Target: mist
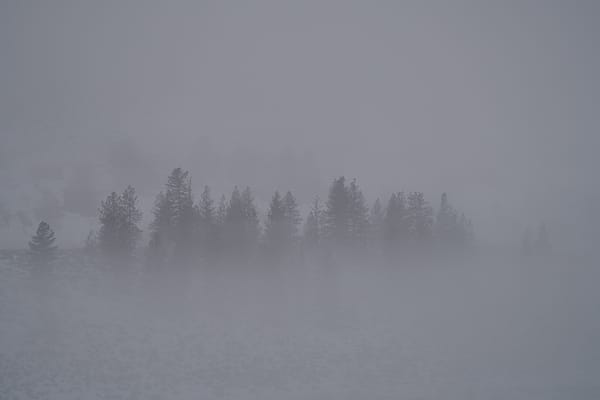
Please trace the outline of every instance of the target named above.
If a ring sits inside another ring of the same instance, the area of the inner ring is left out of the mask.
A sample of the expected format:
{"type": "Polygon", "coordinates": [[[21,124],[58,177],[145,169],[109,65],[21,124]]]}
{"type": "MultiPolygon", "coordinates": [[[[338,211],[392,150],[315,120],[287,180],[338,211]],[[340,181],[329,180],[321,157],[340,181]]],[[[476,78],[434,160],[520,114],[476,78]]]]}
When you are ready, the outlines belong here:
{"type": "Polygon", "coordinates": [[[600,239],[599,128],[598,122],[600,53],[597,49],[600,6],[593,1],[422,2],[284,1],[28,1],[4,0],[0,5],[0,399],[182,398],[267,399],[344,398],[595,398],[600,395],[598,342],[597,245],[600,239]]]}

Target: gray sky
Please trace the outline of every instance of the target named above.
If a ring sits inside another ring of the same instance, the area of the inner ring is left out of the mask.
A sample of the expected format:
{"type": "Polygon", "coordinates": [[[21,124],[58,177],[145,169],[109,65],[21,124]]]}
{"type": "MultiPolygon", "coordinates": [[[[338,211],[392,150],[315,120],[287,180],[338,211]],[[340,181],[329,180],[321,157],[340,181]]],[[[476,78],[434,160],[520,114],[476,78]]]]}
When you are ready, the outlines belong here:
{"type": "Polygon", "coordinates": [[[0,214],[0,234],[0,248],[20,245],[41,218],[53,220],[64,244],[79,244],[93,224],[95,209],[108,192],[132,183],[140,192],[146,210],[171,169],[179,165],[192,172],[196,188],[209,183],[219,195],[236,184],[254,186],[259,202],[266,202],[274,188],[295,190],[302,204],[317,194],[323,196],[334,175],[356,177],[370,200],[397,190],[424,191],[435,207],[440,193],[447,190],[456,205],[471,215],[482,238],[508,243],[526,227],[545,219],[557,231],[590,236],[598,233],[599,169],[600,54],[598,50],[600,5],[597,1],[411,1],[251,1],[39,1],[3,0],[0,4],[0,214]]]}

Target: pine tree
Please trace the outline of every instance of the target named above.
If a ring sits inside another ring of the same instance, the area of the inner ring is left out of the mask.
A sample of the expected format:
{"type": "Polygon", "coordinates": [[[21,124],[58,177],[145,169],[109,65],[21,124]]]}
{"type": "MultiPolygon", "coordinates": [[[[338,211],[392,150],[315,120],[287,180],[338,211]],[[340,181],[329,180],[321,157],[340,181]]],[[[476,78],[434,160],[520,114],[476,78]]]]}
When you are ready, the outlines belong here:
{"type": "Polygon", "coordinates": [[[276,191],[273,196],[270,204],[265,225],[265,245],[268,253],[272,254],[278,254],[284,251],[285,249],[287,239],[286,214],[286,209],[283,200],[278,191],[276,191]]]}
{"type": "Polygon", "coordinates": [[[250,188],[246,187],[242,193],[242,201],[244,220],[244,237],[245,243],[249,249],[253,249],[257,245],[260,235],[260,225],[257,208],[254,203],[254,198],[250,188]]]}
{"type": "MultiPolygon", "coordinates": [[[[39,223],[36,233],[28,244],[29,246],[29,253],[32,265],[38,268],[46,268],[55,260],[56,256],[57,246],[54,245],[56,239],[54,231],[50,227],[48,223],[43,221],[39,223]]],[[[40,270],[40,272],[48,272],[44,270],[40,270]]]]}
{"type": "Polygon", "coordinates": [[[158,194],[153,212],[155,218],[151,224],[151,238],[154,255],[163,259],[171,258],[175,262],[184,264],[189,261],[195,248],[194,241],[196,235],[197,221],[192,194],[191,181],[188,171],[184,171],[180,168],[175,168],[169,176],[166,185],[166,191],[158,194]]]}
{"type": "Polygon", "coordinates": [[[348,220],[350,239],[353,244],[363,245],[367,243],[369,232],[369,225],[368,208],[363,194],[356,183],[356,179],[353,179],[350,184],[348,189],[349,205],[349,222],[348,220]]]}
{"type": "Polygon", "coordinates": [[[378,197],[373,204],[369,214],[370,240],[372,244],[376,244],[380,242],[383,237],[384,218],[384,214],[380,199],[378,197]]]}
{"type": "Polygon", "coordinates": [[[283,203],[285,211],[285,216],[287,225],[288,237],[292,243],[297,241],[298,237],[299,227],[302,221],[299,209],[296,200],[291,191],[287,191],[283,199],[283,203]]]}
{"type": "Polygon", "coordinates": [[[339,245],[348,243],[350,232],[349,216],[350,212],[350,202],[348,190],[345,183],[345,178],[342,176],[334,180],[330,188],[325,210],[323,216],[323,236],[331,245],[339,245]]]}
{"type": "Polygon", "coordinates": [[[216,253],[219,239],[218,228],[218,219],[217,210],[215,209],[214,202],[211,196],[209,187],[205,186],[200,198],[197,208],[199,223],[199,233],[201,246],[206,256],[214,256],[216,253]]]}
{"type": "Polygon", "coordinates": [[[170,235],[172,216],[172,212],[164,192],[160,192],[156,197],[153,210],[153,220],[150,225],[151,235],[150,234],[149,250],[148,255],[153,258],[152,262],[157,266],[165,259],[170,251],[166,238],[170,235]]]}
{"type": "Polygon", "coordinates": [[[384,220],[384,239],[388,248],[397,248],[399,244],[407,240],[408,236],[408,224],[405,195],[402,191],[391,195],[386,208],[384,220]]]}
{"type": "Polygon", "coordinates": [[[225,216],[224,227],[225,247],[233,254],[238,256],[247,255],[254,250],[259,238],[260,232],[258,213],[254,204],[254,200],[251,191],[248,187],[241,193],[236,185],[231,195],[225,216]]]}
{"type": "Polygon", "coordinates": [[[122,213],[120,196],[116,192],[112,192],[101,204],[99,211],[100,230],[98,236],[98,245],[103,255],[110,257],[116,257],[122,254],[123,244],[120,237],[121,231],[122,213]]]}
{"type": "Polygon", "coordinates": [[[454,208],[450,205],[446,193],[443,193],[441,197],[440,206],[436,217],[435,234],[439,243],[443,245],[454,245],[462,241],[462,237],[464,233],[461,228],[460,222],[458,219],[457,213],[454,208]]]}
{"type": "Polygon", "coordinates": [[[227,202],[225,195],[222,195],[220,199],[216,214],[217,224],[220,225],[224,225],[226,216],[228,207],[227,202]]]}
{"type": "Polygon", "coordinates": [[[99,218],[101,226],[98,235],[98,246],[104,255],[112,259],[123,261],[131,256],[135,248],[140,237],[141,231],[138,225],[142,218],[142,214],[137,205],[137,197],[135,190],[132,186],[128,186],[120,196],[114,191],[102,202],[99,211],[99,218]]]}
{"type": "Polygon", "coordinates": [[[432,236],[433,211],[426,201],[422,192],[413,192],[408,195],[407,202],[407,215],[408,233],[411,240],[416,243],[423,244],[428,243],[432,236]]]}
{"type": "Polygon", "coordinates": [[[137,197],[135,190],[132,186],[128,186],[119,198],[121,210],[121,214],[119,232],[119,238],[123,247],[124,253],[126,256],[130,256],[134,250],[141,235],[142,230],[138,226],[142,218],[142,213],[139,209],[137,203],[137,197]]]}
{"type": "Polygon", "coordinates": [[[172,172],[168,179],[166,186],[166,200],[171,211],[171,239],[175,246],[179,258],[185,258],[190,254],[184,254],[190,252],[193,245],[194,231],[195,224],[192,192],[191,185],[191,179],[188,171],[184,171],[180,168],[176,168],[172,172]]]}
{"type": "Polygon", "coordinates": [[[308,214],[305,222],[303,236],[304,242],[306,246],[310,249],[315,249],[321,243],[322,225],[322,217],[323,213],[320,202],[318,197],[314,199],[311,209],[308,214]]]}

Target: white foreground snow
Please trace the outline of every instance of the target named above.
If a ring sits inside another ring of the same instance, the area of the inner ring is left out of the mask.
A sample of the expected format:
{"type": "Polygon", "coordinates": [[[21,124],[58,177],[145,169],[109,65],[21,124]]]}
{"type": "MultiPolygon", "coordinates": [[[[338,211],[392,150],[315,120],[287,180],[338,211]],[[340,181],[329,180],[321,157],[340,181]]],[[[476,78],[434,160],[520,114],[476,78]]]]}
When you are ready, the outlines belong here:
{"type": "Polygon", "coordinates": [[[480,262],[463,265],[425,266],[375,269],[368,266],[343,267],[323,275],[297,272],[268,280],[248,277],[208,277],[187,283],[172,293],[160,293],[135,280],[117,290],[92,269],[57,268],[56,278],[41,291],[21,269],[0,263],[0,399],[78,400],[83,399],[414,399],[600,399],[600,270],[592,263],[480,262]]]}

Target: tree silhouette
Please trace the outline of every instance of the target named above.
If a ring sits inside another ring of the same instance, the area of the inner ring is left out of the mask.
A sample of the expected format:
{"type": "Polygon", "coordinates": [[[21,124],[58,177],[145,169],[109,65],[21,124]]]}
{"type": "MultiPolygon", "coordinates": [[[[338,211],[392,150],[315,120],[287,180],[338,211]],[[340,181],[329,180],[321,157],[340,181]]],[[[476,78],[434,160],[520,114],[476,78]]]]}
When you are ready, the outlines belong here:
{"type": "Polygon", "coordinates": [[[29,253],[32,265],[37,268],[39,273],[47,273],[47,267],[55,260],[56,256],[57,246],[54,245],[56,239],[54,231],[50,227],[48,223],[41,221],[39,224],[35,234],[28,243],[29,247],[29,253]]]}

